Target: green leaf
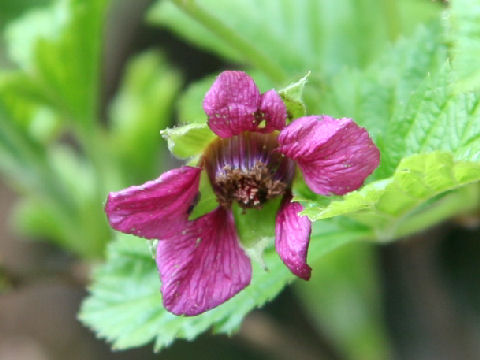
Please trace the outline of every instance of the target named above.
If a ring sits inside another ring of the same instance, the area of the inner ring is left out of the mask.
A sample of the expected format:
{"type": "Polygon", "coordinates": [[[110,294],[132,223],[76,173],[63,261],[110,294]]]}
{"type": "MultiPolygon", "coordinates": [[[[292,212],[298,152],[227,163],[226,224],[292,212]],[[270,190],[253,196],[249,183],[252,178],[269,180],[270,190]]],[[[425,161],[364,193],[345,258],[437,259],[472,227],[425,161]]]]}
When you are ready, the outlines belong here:
{"type": "MultiPolygon", "coordinates": [[[[177,338],[192,339],[213,326],[214,332],[230,334],[237,329],[245,315],[253,309],[262,305],[277,295],[286,284],[292,281],[294,277],[280,260],[275,252],[269,250],[265,255],[266,271],[254,263],[254,272],[251,284],[237,295],[217,308],[195,317],[181,317],[170,314],[161,305],[160,283],[154,262],[144,241],[130,236],[121,236],[109,246],[107,263],[95,271],[93,284],[90,288],[90,295],[82,305],[79,317],[82,322],[95,330],[98,336],[106,339],[112,343],[114,349],[123,349],[140,346],[153,341],[157,351],[169,345],[177,338]]],[[[310,243],[309,261],[313,262],[343,244],[369,236],[364,232],[341,231],[326,224],[324,229],[318,228],[310,243]]]]}
{"type": "Polygon", "coordinates": [[[99,79],[100,61],[103,32],[109,0],[66,0],[57,2],[52,7],[41,10],[34,10],[12,23],[7,30],[10,54],[24,70],[28,72],[36,86],[40,96],[47,98],[49,103],[57,108],[67,118],[83,126],[89,126],[96,120],[99,97],[99,79]]]}
{"type": "Polygon", "coordinates": [[[43,7],[52,2],[49,0],[17,0],[15,1],[2,1],[0,4],[0,30],[3,30],[3,26],[9,21],[17,17],[24,12],[29,9],[34,8],[43,7]]]}
{"type": "Polygon", "coordinates": [[[304,116],[306,113],[306,107],[304,103],[302,98],[305,85],[310,74],[310,72],[303,77],[297,81],[278,91],[278,92],[285,104],[287,109],[287,117],[289,121],[304,116]]]}
{"type": "MultiPolygon", "coordinates": [[[[54,198],[48,193],[36,191],[30,187],[26,189],[27,195],[17,206],[13,215],[13,220],[19,232],[35,239],[43,238],[53,242],[84,257],[93,258],[102,258],[105,245],[111,236],[102,207],[98,205],[95,189],[95,179],[92,167],[68,148],[64,146],[56,146],[49,151],[49,158],[52,164],[51,170],[54,177],[62,187],[63,196],[68,198],[71,209],[66,208],[65,204],[54,198]]],[[[49,186],[56,185],[48,183],[49,186]]]]}
{"type": "Polygon", "coordinates": [[[51,191],[56,196],[60,195],[59,192],[61,188],[53,175],[45,149],[39,142],[34,139],[28,131],[26,126],[18,117],[20,113],[32,111],[32,108],[25,109],[21,107],[16,107],[20,104],[15,101],[11,102],[8,96],[0,96],[0,168],[15,185],[23,190],[31,188],[41,193],[47,193],[51,191]]]}
{"type": "Polygon", "coordinates": [[[389,38],[393,39],[400,33],[407,32],[420,22],[439,12],[440,6],[432,6],[432,11],[410,11],[417,0],[390,2],[375,0],[341,0],[333,3],[328,0],[281,0],[277,1],[235,0],[220,2],[213,0],[183,1],[177,0],[171,1],[159,0],[149,13],[148,20],[152,23],[166,26],[196,45],[215,52],[231,61],[250,65],[266,74],[278,84],[287,80],[288,76],[297,76],[310,70],[322,76],[337,72],[345,66],[365,66],[382,50],[389,38]]]}
{"type": "Polygon", "coordinates": [[[365,70],[358,70],[346,69],[333,78],[331,82],[326,84],[317,102],[308,102],[309,112],[318,113],[325,113],[338,118],[347,117],[352,118],[361,126],[366,127],[382,153],[381,167],[389,167],[390,173],[385,173],[375,178],[383,178],[391,175],[398,163],[392,163],[382,154],[389,149],[392,140],[402,142],[402,137],[395,131],[390,131],[388,135],[395,139],[385,139],[386,134],[393,117],[404,114],[404,110],[409,100],[417,96],[418,88],[432,72],[436,72],[446,59],[446,52],[442,40],[442,30],[436,22],[427,27],[421,26],[410,39],[401,38],[395,45],[388,49],[378,60],[365,70]]]}
{"type": "Polygon", "coordinates": [[[33,140],[43,144],[47,144],[53,140],[59,133],[61,122],[58,115],[49,107],[41,104],[34,98],[30,97],[21,88],[28,87],[28,83],[21,84],[25,79],[22,75],[16,72],[0,73],[0,97],[9,114],[8,121],[15,122],[25,134],[25,136],[30,136],[33,140]]]}
{"type": "Polygon", "coordinates": [[[206,123],[192,123],[184,126],[162,130],[161,134],[168,143],[168,147],[171,153],[176,156],[184,159],[201,154],[208,145],[216,136],[210,129],[206,123]]]}
{"type": "Polygon", "coordinates": [[[385,138],[385,146],[382,152],[382,161],[378,172],[379,176],[389,176],[403,157],[419,153],[425,153],[435,151],[443,151],[452,153],[457,160],[476,161],[480,160],[480,93],[455,93],[452,88],[453,78],[449,65],[447,64],[439,71],[434,73],[423,81],[412,95],[403,110],[396,112],[389,124],[385,138]]]}
{"type": "Polygon", "coordinates": [[[340,200],[333,201],[327,206],[322,205],[318,206],[315,201],[304,201],[306,208],[302,213],[309,216],[312,221],[343,215],[350,217],[374,230],[379,240],[386,241],[423,229],[459,212],[471,210],[478,206],[478,199],[475,195],[476,187],[463,187],[469,184],[480,181],[480,164],[475,162],[455,161],[454,157],[448,153],[435,152],[435,153],[413,155],[402,160],[392,177],[371,183],[359,190],[349,193],[340,200]]]}
{"type": "Polygon", "coordinates": [[[38,40],[50,38],[58,40],[59,35],[69,20],[69,16],[68,5],[66,1],[57,1],[56,3],[42,8],[37,7],[27,12],[22,16],[7,26],[5,33],[7,44],[7,48],[10,58],[24,69],[32,69],[35,65],[35,48],[38,40]]]}
{"type": "Polygon", "coordinates": [[[154,51],[147,51],[137,56],[128,63],[121,87],[110,107],[111,128],[110,137],[112,151],[118,158],[127,182],[131,184],[142,182],[157,176],[159,172],[158,159],[161,153],[161,142],[160,130],[169,125],[174,99],[177,94],[181,84],[180,74],[167,65],[161,54],[154,51]]]}
{"type": "Polygon", "coordinates": [[[449,35],[448,35],[451,45],[452,65],[459,80],[457,87],[461,90],[478,89],[480,86],[480,65],[478,60],[480,57],[480,2],[473,0],[454,0],[450,2],[450,10],[448,16],[449,35]]]}

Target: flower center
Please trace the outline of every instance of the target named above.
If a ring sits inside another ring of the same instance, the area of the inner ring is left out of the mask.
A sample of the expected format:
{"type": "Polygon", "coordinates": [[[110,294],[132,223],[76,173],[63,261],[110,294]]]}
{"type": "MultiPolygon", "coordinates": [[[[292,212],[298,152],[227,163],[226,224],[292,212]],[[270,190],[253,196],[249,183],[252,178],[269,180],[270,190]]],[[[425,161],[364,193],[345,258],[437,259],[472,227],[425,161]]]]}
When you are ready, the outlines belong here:
{"type": "Polygon", "coordinates": [[[275,150],[278,146],[277,133],[264,134],[252,132],[245,132],[239,135],[224,139],[219,138],[209,145],[202,157],[202,164],[207,172],[213,189],[221,206],[229,208],[235,200],[243,208],[261,208],[267,200],[283,194],[290,185],[294,175],[295,167],[294,162],[275,150]]]}

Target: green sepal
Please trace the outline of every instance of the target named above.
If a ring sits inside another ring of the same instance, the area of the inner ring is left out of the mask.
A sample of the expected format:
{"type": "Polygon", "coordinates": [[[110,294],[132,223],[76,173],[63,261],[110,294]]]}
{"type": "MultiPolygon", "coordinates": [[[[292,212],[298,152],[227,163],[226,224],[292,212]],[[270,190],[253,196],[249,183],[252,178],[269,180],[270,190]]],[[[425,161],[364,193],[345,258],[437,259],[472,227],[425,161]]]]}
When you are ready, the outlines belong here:
{"type": "Polygon", "coordinates": [[[243,247],[247,249],[251,249],[255,247],[260,240],[267,238],[274,238],[275,234],[275,217],[280,205],[281,197],[277,197],[266,202],[266,204],[260,209],[241,209],[236,203],[231,207],[235,218],[235,222],[240,241],[243,247]]]}
{"type": "Polygon", "coordinates": [[[199,195],[198,201],[191,213],[188,220],[193,220],[201,216],[202,216],[218,207],[218,204],[216,200],[216,196],[211,186],[208,176],[204,170],[201,175],[200,183],[199,188],[199,195]]]}
{"type": "Polygon", "coordinates": [[[162,136],[168,143],[168,147],[171,153],[177,157],[183,159],[200,154],[202,153],[205,148],[216,136],[210,129],[206,123],[192,123],[187,125],[170,129],[168,128],[160,132],[162,136]]]}
{"type": "Polygon", "coordinates": [[[309,71],[306,75],[297,81],[278,91],[278,92],[285,104],[287,109],[287,121],[290,122],[294,119],[305,116],[306,112],[306,106],[302,99],[303,95],[303,91],[308,79],[310,72],[309,71]]]}

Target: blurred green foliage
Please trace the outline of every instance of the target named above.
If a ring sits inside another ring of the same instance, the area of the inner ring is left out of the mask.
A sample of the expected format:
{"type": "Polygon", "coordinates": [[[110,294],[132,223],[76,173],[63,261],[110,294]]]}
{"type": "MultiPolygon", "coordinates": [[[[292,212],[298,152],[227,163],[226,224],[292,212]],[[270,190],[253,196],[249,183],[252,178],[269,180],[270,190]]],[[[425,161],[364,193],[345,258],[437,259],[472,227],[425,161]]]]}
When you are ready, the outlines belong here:
{"type": "MultiPolygon", "coordinates": [[[[480,8],[476,1],[452,0],[449,8],[438,2],[419,0],[228,0],[158,0],[146,14],[146,22],[172,31],[193,46],[207,50],[235,66],[247,69],[263,92],[274,86],[283,95],[293,116],[327,113],[337,117],[350,117],[368,129],[382,153],[381,166],[361,189],[343,197],[329,198],[317,196],[299,184],[296,194],[314,225],[308,259],[314,269],[312,281],[295,286],[295,290],[316,325],[352,358],[381,359],[389,355],[379,298],[376,268],[372,257],[373,241],[392,241],[475,207],[480,178],[479,47],[480,8]]],[[[54,242],[83,258],[100,258],[109,240],[106,263],[96,270],[90,294],[80,311],[80,319],[119,350],[152,342],[158,351],[178,338],[192,339],[212,327],[217,333],[233,333],[249,311],[274,298],[293,278],[270,246],[273,239],[266,237],[264,259],[268,272],[257,263],[251,285],[225,304],[196,318],[177,317],[163,310],[156,268],[144,240],[111,233],[102,208],[107,193],[154,178],[165,168],[167,146],[175,156],[193,162],[213,136],[206,123],[201,103],[216,74],[209,74],[180,93],[183,74],[167,62],[161,52],[149,50],[135,55],[126,65],[118,91],[110,103],[101,100],[106,26],[114,1],[95,0],[23,1],[1,3],[0,28],[4,35],[3,58],[8,58],[0,72],[0,171],[21,196],[13,218],[17,229],[30,236],[54,242]],[[181,127],[170,129],[174,109],[181,127]]],[[[197,217],[217,204],[204,178],[201,202],[192,215],[197,217]]],[[[249,241],[252,229],[239,227],[249,241]]]]}
{"type": "Polygon", "coordinates": [[[159,141],[159,131],[169,123],[172,103],[181,85],[181,76],[166,63],[161,54],[151,51],[139,55],[127,65],[123,82],[116,97],[111,104],[108,119],[101,119],[100,102],[101,74],[104,34],[110,2],[106,1],[58,1],[47,7],[29,10],[5,26],[6,49],[15,66],[0,71],[0,166],[7,178],[24,195],[14,214],[14,221],[20,231],[33,237],[53,241],[82,256],[91,257],[103,257],[105,244],[111,239],[112,234],[107,224],[102,205],[108,191],[116,189],[154,177],[160,172],[163,147],[159,141]]]}

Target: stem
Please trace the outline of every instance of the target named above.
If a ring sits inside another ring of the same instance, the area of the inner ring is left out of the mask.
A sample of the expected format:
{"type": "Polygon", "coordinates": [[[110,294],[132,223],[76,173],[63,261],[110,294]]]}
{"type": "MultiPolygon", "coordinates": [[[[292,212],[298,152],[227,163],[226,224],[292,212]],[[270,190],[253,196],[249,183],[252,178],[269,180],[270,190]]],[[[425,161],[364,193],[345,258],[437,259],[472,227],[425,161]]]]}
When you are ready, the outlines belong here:
{"type": "Polygon", "coordinates": [[[400,32],[400,25],[399,10],[396,1],[398,0],[382,0],[382,5],[386,21],[389,40],[392,41],[396,40],[400,32]]]}
{"type": "Polygon", "coordinates": [[[172,0],[178,7],[194,19],[238,51],[243,55],[247,62],[261,70],[276,83],[282,83],[287,80],[287,76],[281,67],[270,59],[270,58],[261,52],[233,30],[207,11],[198,5],[195,0],[172,0]]]}

